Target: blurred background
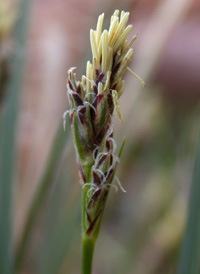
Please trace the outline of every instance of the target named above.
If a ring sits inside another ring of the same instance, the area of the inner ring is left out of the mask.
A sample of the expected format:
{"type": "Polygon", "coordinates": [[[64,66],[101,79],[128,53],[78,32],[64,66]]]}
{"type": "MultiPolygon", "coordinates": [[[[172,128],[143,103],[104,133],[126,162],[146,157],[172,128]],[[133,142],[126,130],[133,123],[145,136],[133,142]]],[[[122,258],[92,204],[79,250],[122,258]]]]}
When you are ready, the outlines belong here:
{"type": "Polygon", "coordinates": [[[130,23],[134,25],[130,37],[138,32],[139,36],[133,46],[134,54],[130,68],[146,81],[145,89],[127,70],[126,77],[125,93],[120,99],[120,106],[123,117],[122,125],[115,117],[115,135],[118,146],[126,136],[126,142],[117,174],[127,193],[111,189],[94,255],[94,274],[166,274],[175,272],[186,218],[188,199],[193,169],[199,123],[200,107],[200,2],[196,0],[100,0],[36,0],[32,1],[0,0],[0,90],[2,155],[1,159],[0,212],[1,233],[2,240],[0,245],[1,273],[40,274],[67,273],[71,274],[80,273],[80,212],[81,186],[79,181],[74,150],[68,120],[65,133],[62,127],[62,114],[68,107],[66,92],[67,70],[73,66],[77,67],[77,80],[84,73],[86,61],[91,59],[89,36],[89,28],[95,28],[98,15],[105,12],[104,28],[108,28],[110,16],[116,9],[130,11],[130,23]]]}

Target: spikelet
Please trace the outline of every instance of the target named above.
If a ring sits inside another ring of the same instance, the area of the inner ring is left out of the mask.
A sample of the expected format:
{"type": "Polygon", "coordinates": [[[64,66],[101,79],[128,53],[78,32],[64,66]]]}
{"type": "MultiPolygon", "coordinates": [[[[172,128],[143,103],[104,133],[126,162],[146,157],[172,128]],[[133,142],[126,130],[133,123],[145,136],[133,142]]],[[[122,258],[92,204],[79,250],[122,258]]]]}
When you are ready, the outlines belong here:
{"type": "Polygon", "coordinates": [[[104,13],[100,15],[97,22],[96,30],[90,30],[90,40],[92,55],[92,62],[88,61],[86,65],[86,74],[82,76],[81,82],[76,82],[75,77],[74,68],[68,71],[68,82],[67,87],[70,110],[65,113],[69,113],[73,135],[75,148],[78,155],[78,161],[83,188],[87,190],[86,193],[87,197],[84,198],[85,204],[85,214],[83,217],[85,221],[84,232],[88,235],[93,235],[97,233],[106,199],[114,176],[119,159],[115,154],[116,145],[113,136],[112,120],[114,108],[120,120],[122,119],[119,107],[118,100],[124,91],[124,82],[123,78],[124,74],[128,68],[133,52],[131,47],[137,36],[136,34],[129,43],[126,38],[132,29],[132,25],[127,25],[130,13],[122,11],[121,15],[117,9],[111,17],[109,30],[103,30],[104,13]]]}

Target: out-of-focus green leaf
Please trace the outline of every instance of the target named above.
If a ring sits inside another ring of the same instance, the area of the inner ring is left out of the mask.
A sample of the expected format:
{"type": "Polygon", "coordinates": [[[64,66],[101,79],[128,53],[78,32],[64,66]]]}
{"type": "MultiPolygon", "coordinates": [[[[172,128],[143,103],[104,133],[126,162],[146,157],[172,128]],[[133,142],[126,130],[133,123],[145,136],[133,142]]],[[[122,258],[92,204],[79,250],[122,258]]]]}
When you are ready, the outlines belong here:
{"type": "MultiPolygon", "coordinates": [[[[71,154],[67,153],[66,160],[62,161],[59,167],[59,173],[54,182],[43,211],[40,217],[43,223],[41,232],[41,241],[38,242],[36,247],[37,253],[35,253],[36,269],[35,271],[39,274],[40,273],[58,273],[64,258],[66,257],[71,247],[74,240],[74,234],[79,234],[80,230],[80,226],[76,224],[81,221],[79,219],[77,216],[77,205],[80,213],[80,204],[81,203],[77,202],[77,191],[74,191],[74,179],[72,175],[71,163],[68,159],[69,159],[71,154]],[[73,231],[70,230],[74,227],[73,231]]],[[[78,199],[80,196],[79,192],[78,199]]],[[[80,186],[77,184],[78,188],[80,186]]]]}
{"type": "Polygon", "coordinates": [[[69,136],[69,122],[66,126],[66,131],[63,130],[63,126],[60,126],[58,131],[56,135],[50,152],[48,158],[45,168],[40,181],[38,185],[38,188],[35,195],[28,214],[25,225],[21,240],[19,246],[17,250],[16,256],[15,269],[19,269],[23,259],[29,239],[31,235],[32,228],[36,220],[48,192],[50,184],[51,184],[56,174],[61,155],[64,151],[64,148],[69,136]]]}
{"type": "Polygon", "coordinates": [[[196,157],[193,174],[192,184],[191,187],[189,203],[188,216],[184,237],[180,254],[178,269],[178,274],[196,274],[200,273],[200,134],[199,136],[196,157]]]}
{"type": "Polygon", "coordinates": [[[24,55],[24,45],[25,43],[27,22],[29,6],[29,1],[28,0],[22,2],[20,17],[17,23],[16,30],[16,49],[13,61],[11,75],[8,81],[7,86],[4,105],[4,109],[1,117],[0,134],[0,273],[12,273],[13,264],[11,246],[11,242],[12,210],[13,179],[15,151],[15,132],[17,120],[18,108],[18,104],[21,87],[21,81],[23,73],[24,55]]]}
{"type": "Polygon", "coordinates": [[[61,266],[64,260],[73,246],[73,244],[79,236],[80,232],[80,204],[76,199],[73,206],[66,216],[65,216],[60,224],[55,224],[56,228],[51,231],[48,235],[48,238],[45,240],[46,244],[42,249],[44,252],[41,257],[39,261],[39,266],[37,270],[38,274],[48,273],[49,274],[55,274],[60,273],[61,266]]]}

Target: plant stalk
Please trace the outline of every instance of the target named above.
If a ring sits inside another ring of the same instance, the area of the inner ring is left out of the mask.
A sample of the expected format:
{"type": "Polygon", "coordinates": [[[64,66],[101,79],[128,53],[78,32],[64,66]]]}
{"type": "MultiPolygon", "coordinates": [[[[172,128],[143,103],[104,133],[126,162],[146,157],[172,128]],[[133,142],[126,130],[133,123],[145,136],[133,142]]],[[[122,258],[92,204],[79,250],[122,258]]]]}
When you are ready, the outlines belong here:
{"type": "Polygon", "coordinates": [[[92,238],[85,235],[82,235],[82,258],[81,273],[84,274],[91,274],[92,272],[92,262],[94,249],[95,243],[95,239],[92,238]]]}
{"type": "MultiPolygon", "coordinates": [[[[82,234],[81,238],[82,244],[81,242],[82,247],[81,256],[82,256],[81,261],[81,274],[91,274],[92,272],[92,263],[93,255],[96,239],[94,236],[91,236],[87,235],[86,230],[86,218],[85,220],[86,215],[85,206],[86,204],[87,194],[89,187],[90,186],[87,186],[82,189],[82,194],[81,213],[81,224],[82,234]]],[[[84,171],[85,178],[87,182],[90,182],[91,170],[92,165],[88,164],[83,167],[84,171]]]]}

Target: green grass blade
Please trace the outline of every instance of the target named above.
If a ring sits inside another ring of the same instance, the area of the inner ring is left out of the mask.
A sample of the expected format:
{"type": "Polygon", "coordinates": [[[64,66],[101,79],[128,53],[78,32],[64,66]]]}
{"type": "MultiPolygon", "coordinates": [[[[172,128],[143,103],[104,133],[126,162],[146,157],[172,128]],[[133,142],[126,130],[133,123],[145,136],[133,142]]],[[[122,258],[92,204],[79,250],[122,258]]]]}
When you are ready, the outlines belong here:
{"type": "Polygon", "coordinates": [[[28,243],[30,238],[33,226],[36,220],[48,192],[50,184],[54,178],[60,159],[69,136],[69,123],[66,123],[66,131],[64,131],[62,124],[56,134],[56,135],[50,152],[48,158],[45,168],[40,181],[38,185],[38,188],[35,195],[28,214],[24,229],[21,240],[17,249],[16,254],[15,269],[19,269],[23,259],[26,249],[28,243]]]}
{"type": "Polygon", "coordinates": [[[200,135],[199,137],[198,144],[195,163],[194,167],[192,183],[191,187],[189,203],[188,218],[186,226],[185,233],[182,245],[177,274],[196,274],[200,273],[200,135]]]}
{"type": "MultiPolygon", "coordinates": [[[[50,232],[50,238],[46,239],[46,246],[42,248],[43,253],[40,259],[39,264],[39,268],[37,269],[37,273],[40,274],[46,273],[51,274],[55,274],[60,273],[61,266],[65,260],[70,255],[69,253],[74,247],[79,236],[80,232],[80,204],[77,197],[74,202],[73,207],[66,217],[64,217],[62,221],[59,225],[55,223],[56,229],[50,232]]],[[[70,270],[68,269],[67,273],[70,273],[70,270]]]]}
{"type": "Polygon", "coordinates": [[[8,80],[5,99],[5,107],[1,117],[0,134],[0,273],[12,273],[12,267],[13,263],[11,246],[12,208],[13,180],[13,176],[15,152],[15,132],[17,120],[18,108],[18,104],[21,86],[21,81],[23,73],[23,66],[24,62],[22,53],[24,48],[26,33],[27,22],[29,6],[29,1],[23,1],[21,8],[21,14],[16,27],[16,53],[13,59],[13,64],[10,79],[8,80]]]}

